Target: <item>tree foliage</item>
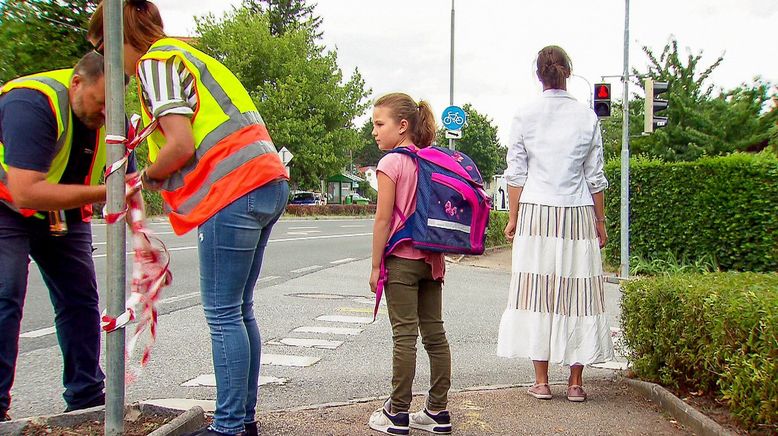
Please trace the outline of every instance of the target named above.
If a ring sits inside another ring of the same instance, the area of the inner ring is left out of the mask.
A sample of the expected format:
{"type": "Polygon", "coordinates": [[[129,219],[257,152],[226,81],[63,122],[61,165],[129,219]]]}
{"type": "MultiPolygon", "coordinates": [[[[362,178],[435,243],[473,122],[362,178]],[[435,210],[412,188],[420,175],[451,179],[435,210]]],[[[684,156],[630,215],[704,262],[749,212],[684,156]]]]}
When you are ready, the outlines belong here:
{"type": "MultiPolygon", "coordinates": [[[[467,122],[463,130],[463,138],[455,142],[456,149],[468,155],[476,164],[484,180],[489,182],[495,174],[501,174],[507,166],[506,161],[507,150],[499,144],[497,127],[493,125],[493,120],[475,110],[471,104],[466,104],[462,106],[467,115],[467,122]]],[[[437,144],[446,147],[449,141],[444,136],[445,129],[438,130],[437,144]]]]}
{"type": "Polygon", "coordinates": [[[266,123],[277,148],[285,146],[295,155],[290,165],[292,184],[299,188],[319,188],[319,180],[340,172],[350,159],[350,152],[360,146],[359,134],[351,121],[363,113],[367,105],[364,101],[368,94],[364,81],[356,69],[346,82],[337,63],[337,54],[332,51],[324,52],[312,42],[312,29],[303,26],[278,35],[272,34],[268,12],[257,13],[245,8],[228,12],[220,20],[211,15],[197,19],[198,44],[200,48],[225,64],[243,84],[251,95],[266,123]]]}
{"type": "Polygon", "coordinates": [[[268,18],[270,27],[270,31],[273,36],[279,36],[289,31],[304,29],[308,30],[311,37],[315,40],[320,38],[322,34],[319,30],[322,21],[321,17],[317,16],[314,11],[315,5],[308,5],[305,0],[243,0],[243,7],[253,14],[266,14],[268,18]]]}
{"type": "Polygon", "coordinates": [[[359,131],[359,136],[361,141],[360,145],[354,153],[354,164],[357,166],[376,166],[378,162],[384,154],[384,152],[380,150],[372,134],[373,126],[372,117],[363,124],[359,131]]]}
{"type": "Polygon", "coordinates": [[[93,47],[86,41],[86,25],[98,2],[93,0],[8,0],[0,4],[0,46],[7,48],[0,57],[0,83],[28,74],[71,67],[87,52],[93,47]]]}
{"type": "MultiPolygon", "coordinates": [[[[757,151],[771,144],[771,131],[778,120],[778,111],[774,105],[771,111],[765,111],[768,102],[775,97],[774,85],[757,77],[750,83],[744,83],[732,90],[715,92],[714,84],[708,84],[711,73],[723,62],[723,55],[707,66],[701,65],[702,53],[683,55],[679,53],[677,41],[671,40],[657,57],[652,49],[644,46],[643,50],[650,63],[647,76],[657,81],[666,81],[669,85],[669,91],[661,96],[669,101],[669,108],[659,115],[669,116],[668,125],[647,136],[642,136],[645,99],[634,94],[630,102],[630,144],[632,154],[643,154],[669,161],[691,161],[706,155],[710,156],[723,155],[738,151],[757,151]]],[[[606,155],[613,156],[618,154],[621,146],[622,105],[615,102],[612,117],[603,122],[606,155]]],[[[643,89],[644,85],[643,79],[636,79],[633,83],[643,89]]]]}

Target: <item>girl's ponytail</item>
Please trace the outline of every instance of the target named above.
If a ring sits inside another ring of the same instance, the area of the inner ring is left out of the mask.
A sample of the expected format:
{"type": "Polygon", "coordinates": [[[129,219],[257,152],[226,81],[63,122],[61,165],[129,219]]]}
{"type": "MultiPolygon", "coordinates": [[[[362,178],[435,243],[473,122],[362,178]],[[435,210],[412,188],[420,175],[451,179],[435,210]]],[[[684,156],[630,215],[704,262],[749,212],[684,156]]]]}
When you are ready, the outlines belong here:
{"type": "Polygon", "coordinates": [[[414,142],[417,146],[422,148],[432,145],[436,137],[436,126],[434,114],[428,102],[421,100],[418,105],[418,121],[413,127],[413,136],[414,142]]]}

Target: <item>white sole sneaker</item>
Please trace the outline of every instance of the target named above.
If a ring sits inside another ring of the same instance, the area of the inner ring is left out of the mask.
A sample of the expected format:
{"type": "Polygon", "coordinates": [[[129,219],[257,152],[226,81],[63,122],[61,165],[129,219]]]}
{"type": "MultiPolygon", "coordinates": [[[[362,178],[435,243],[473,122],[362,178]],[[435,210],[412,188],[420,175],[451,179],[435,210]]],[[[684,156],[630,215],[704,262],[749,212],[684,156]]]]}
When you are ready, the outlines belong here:
{"type": "Polygon", "coordinates": [[[398,425],[393,422],[385,411],[383,407],[375,411],[374,411],[369,420],[368,424],[371,429],[387,434],[394,435],[410,435],[410,429],[408,426],[398,425]]]}
{"type": "Polygon", "coordinates": [[[409,425],[411,428],[425,431],[435,434],[452,434],[452,427],[449,416],[449,423],[439,423],[423,409],[418,412],[411,413],[409,417],[409,425]]]}

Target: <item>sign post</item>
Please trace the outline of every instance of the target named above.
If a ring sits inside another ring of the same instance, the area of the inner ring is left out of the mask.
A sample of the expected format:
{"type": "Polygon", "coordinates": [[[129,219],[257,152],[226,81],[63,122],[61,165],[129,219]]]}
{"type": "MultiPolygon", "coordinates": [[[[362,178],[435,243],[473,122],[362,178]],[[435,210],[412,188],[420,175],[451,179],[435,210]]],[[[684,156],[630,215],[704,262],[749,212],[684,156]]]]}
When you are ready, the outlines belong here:
{"type": "Polygon", "coordinates": [[[288,165],[294,156],[284,145],[278,152],[280,158],[286,170],[287,176],[289,176],[289,169],[288,165]]]}
{"type": "Polygon", "coordinates": [[[445,137],[450,140],[449,147],[450,149],[454,149],[453,140],[462,138],[462,129],[466,123],[467,119],[467,114],[461,107],[452,105],[443,110],[441,118],[443,125],[446,130],[445,137]]]}

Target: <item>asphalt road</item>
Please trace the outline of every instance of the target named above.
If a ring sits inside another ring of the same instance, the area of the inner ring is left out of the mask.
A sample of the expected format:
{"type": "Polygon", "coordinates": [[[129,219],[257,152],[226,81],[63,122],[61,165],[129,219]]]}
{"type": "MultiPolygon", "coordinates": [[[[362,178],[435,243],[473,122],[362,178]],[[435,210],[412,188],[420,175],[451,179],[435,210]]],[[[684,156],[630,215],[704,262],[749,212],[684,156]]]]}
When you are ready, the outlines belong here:
{"type": "MultiPolygon", "coordinates": [[[[281,219],[274,228],[266,254],[260,279],[257,289],[280,283],[316,271],[369,256],[372,231],[372,219],[343,219],[321,220],[281,219]]],[[[148,225],[164,242],[171,252],[171,268],[174,278],[173,284],[165,290],[159,308],[162,315],[199,304],[199,274],[196,239],[196,230],[179,237],[174,234],[167,220],[157,220],[148,225]]],[[[33,262],[30,266],[29,282],[23,317],[20,344],[22,352],[56,345],[53,324],[54,315],[47,289],[42,280],[37,265],[33,262]]],[[[106,296],[104,284],[106,280],[106,225],[94,224],[93,231],[94,259],[100,293],[101,311],[105,304],[106,296]]],[[[130,277],[131,259],[129,254],[127,276],[130,277]]]]}

